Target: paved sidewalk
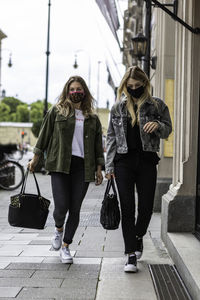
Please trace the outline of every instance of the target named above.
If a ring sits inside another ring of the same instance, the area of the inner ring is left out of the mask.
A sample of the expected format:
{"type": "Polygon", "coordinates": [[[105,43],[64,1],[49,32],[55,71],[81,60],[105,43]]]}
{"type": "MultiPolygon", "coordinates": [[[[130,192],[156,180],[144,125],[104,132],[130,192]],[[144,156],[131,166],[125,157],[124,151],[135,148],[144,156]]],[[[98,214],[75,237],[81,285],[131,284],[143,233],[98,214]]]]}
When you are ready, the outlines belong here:
{"type": "MultiPolygon", "coordinates": [[[[141,260],[138,263],[139,272],[136,274],[128,274],[124,273],[123,269],[126,258],[123,253],[124,250],[121,229],[113,231],[107,231],[102,228],[99,222],[99,213],[106,182],[105,180],[99,188],[91,183],[82,207],[80,224],[71,247],[72,253],[74,257],[74,265],[66,265],[61,263],[59,257],[59,252],[54,251],[50,251],[52,234],[54,231],[54,224],[52,216],[53,204],[52,200],[50,208],[51,209],[45,230],[35,230],[10,227],[7,221],[7,214],[10,195],[18,192],[8,192],[0,190],[0,299],[29,299],[51,300],[55,299],[64,300],[78,299],[85,300],[117,300],[121,299],[132,300],[156,300],[154,289],[148,268],[148,263],[155,264],[162,263],[167,264],[172,263],[160,239],[160,214],[154,214],[149,229],[149,231],[144,240],[144,253],[141,260]]],[[[46,175],[36,174],[43,194],[47,198],[52,199],[50,184],[50,176],[46,175]]],[[[27,189],[28,192],[35,192],[32,178],[29,178],[27,189]]]]}

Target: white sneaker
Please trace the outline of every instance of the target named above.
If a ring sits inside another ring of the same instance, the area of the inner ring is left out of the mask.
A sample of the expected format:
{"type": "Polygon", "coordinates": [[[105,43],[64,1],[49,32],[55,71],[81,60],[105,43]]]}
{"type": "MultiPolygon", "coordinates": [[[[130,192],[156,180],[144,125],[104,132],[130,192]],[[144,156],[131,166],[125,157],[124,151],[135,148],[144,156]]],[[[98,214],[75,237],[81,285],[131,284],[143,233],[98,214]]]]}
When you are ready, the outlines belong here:
{"type": "Polygon", "coordinates": [[[66,247],[62,247],[60,250],[60,256],[62,263],[64,263],[68,264],[73,263],[73,259],[70,253],[70,252],[69,248],[65,246],[66,247]]]}
{"type": "Polygon", "coordinates": [[[127,272],[136,273],[138,271],[137,266],[137,259],[136,255],[128,255],[128,259],[124,267],[124,271],[127,272]]]}
{"type": "Polygon", "coordinates": [[[62,244],[63,230],[62,232],[58,231],[55,227],[55,234],[52,240],[52,246],[56,251],[60,249],[62,244]]]}

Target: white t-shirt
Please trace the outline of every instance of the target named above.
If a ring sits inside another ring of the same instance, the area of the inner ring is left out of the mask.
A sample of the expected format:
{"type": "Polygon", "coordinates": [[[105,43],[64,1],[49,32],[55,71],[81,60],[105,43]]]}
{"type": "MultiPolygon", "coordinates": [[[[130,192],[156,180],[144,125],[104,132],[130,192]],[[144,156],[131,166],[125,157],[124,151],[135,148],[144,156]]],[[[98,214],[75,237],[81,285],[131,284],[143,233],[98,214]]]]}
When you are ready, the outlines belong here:
{"type": "Polygon", "coordinates": [[[73,138],[72,143],[72,155],[84,158],[84,143],[83,139],[84,123],[84,116],[81,110],[75,109],[75,126],[73,138]]]}

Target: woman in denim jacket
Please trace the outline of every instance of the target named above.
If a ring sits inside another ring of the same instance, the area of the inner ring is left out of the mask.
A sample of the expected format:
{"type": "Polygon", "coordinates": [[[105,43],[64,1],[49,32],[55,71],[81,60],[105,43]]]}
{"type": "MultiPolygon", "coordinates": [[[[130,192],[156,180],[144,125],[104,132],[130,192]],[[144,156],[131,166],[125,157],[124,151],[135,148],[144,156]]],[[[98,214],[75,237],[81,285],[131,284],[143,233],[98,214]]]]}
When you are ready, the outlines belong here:
{"type": "Polygon", "coordinates": [[[111,110],[109,126],[107,134],[107,140],[106,175],[107,179],[115,177],[118,189],[120,200],[122,219],[122,229],[125,246],[125,253],[128,257],[124,269],[125,272],[137,272],[137,260],[141,257],[143,250],[143,237],[146,233],[152,214],[157,175],[157,164],[160,159],[157,154],[159,150],[160,139],[167,139],[172,130],[172,126],[168,108],[162,100],[151,96],[150,91],[150,82],[143,70],[136,66],[129,68],[122,79],[121,83],[118,90],[118,100],[114,105],[111,110]],[[137,190],[138,198],[137,218],[135,220],[135,196],[134,189],[135,185],[137,190]]]}

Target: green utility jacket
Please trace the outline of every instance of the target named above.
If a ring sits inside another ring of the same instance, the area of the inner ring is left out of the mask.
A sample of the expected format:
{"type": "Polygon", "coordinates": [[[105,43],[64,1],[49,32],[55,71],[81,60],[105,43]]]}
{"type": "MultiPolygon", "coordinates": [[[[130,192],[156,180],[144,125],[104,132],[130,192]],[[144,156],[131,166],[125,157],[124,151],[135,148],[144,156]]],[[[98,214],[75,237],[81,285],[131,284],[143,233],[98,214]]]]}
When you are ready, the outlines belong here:
{"type": "MultiPolygon", "coordinates": [[[[53,106],[48,112],[45,117],[42,124],[39,136],[37,142],[33,151],[36,154],[42,155],[45,151],[46,154],[45,169],[50,172],[61,172],[69,174],[71,161],[72,151],[72,141],[74,132],[75,124],[75,116],[66,117],[58,113],[56,106],[53,106]]],[[[84,121],[84,155],[85,177],[85,182],[95,181],[95,173],[97,165],[104,165],[104,159],[102,143],[102,131],[101,124],[97,115],[91,115],[86,117],[84,121]]]]}

